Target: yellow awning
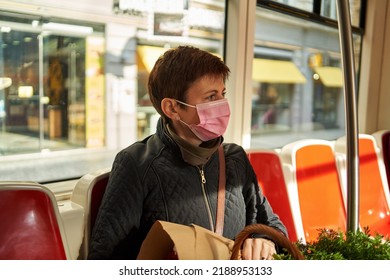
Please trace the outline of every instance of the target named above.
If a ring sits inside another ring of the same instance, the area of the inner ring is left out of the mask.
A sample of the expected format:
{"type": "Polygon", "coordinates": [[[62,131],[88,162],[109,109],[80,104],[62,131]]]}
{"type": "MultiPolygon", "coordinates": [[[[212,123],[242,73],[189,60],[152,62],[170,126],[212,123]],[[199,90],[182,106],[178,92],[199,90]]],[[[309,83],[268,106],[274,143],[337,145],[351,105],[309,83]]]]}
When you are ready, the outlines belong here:
{"type": "MultiPolygon", "coordinates": [[[[137,49],[137,53],[138,67],[150,73],[150,72],[154,66],[155,63],[160,56],[165,53],[168,49],[166,48],[151,46],[138,46],[137,49]]],[[[211,53],[216,56],[217,56],[222,59],[221,55],[215,53],[211,53]]]]}
{"type": "Polygon", "coordinates": [[[315,71],[319,76],[319,78],[324,85],[328,87],[342,87],[343,85],[343,77],[341,69],[338,67],[333,67],[328,66],[324,67],[317,67],[316,66],[315,71]]]}
{"type": "Polygon", "coordinates": [[[157,60],[167,49],[161,47],[147,46],[138,46],[137,49],[139,55],[138,58],[148,72],[150,72],[154,66],[154,65],[157,60]]]}
{"type": "Polygon", "coordinates": [[[0,77],[0,90],[2,90],[12,85],[12,79],[8,77],[0,77]]]}
{"type": "Polygon", "coordinates": [[[253,70],[252,76],[253,80],[261,82],[270,83],[305,83],[306,79],[293,62],[288,61],[284,61],[263,59],[254,59],[253,64],[253,70]]]}

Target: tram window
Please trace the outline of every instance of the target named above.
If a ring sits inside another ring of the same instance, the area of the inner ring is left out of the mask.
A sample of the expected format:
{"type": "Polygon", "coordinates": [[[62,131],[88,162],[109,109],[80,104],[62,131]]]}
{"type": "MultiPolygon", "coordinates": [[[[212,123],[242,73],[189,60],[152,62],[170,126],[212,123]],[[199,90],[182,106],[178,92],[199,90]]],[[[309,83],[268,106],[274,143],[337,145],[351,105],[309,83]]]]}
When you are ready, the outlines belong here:
{"type": "Polygon", "coordinates": [[[313,4],[315,0],[307,0],[303,1],[291,0],[273,0],[270,2],[277,2],[288,6],[295,7],[299,9],[304,10],[310,12],[312,12],[313,8],[313,4]]]}
{"type": "MultiPolygon", "coordinates": [[[[1,90],[1,99],[4,105],[1,123],[2,127],[2,133],[9,140],[1,142],[1,155],[33,153],[49,150],[53,151],[72,149],[76,147],[100,147],[104,145],[104,123],[101,119],[99,125],[94,118],[94,126],[98,125],[102,132],[98,133],[85,130],[91,124],[91,120],[87,118],[87,112],[104,115],[103,103],[96,103],[97,97],[104,95],[104,89],[97,84],[97,88],[91,88],[91,80],[97,83],[97,79],[103,82],[103,77],[98,74],[103,71],[101,63],[96,64],[95,58],[91,58],[92,52],[104,51],[104,40],[102,36],[97,38],[87,34],[73,34],[65,35],[61,32],[47,31],[44,26],[49,23],[41,23],[34,19],[29,20],[29,24],[19,25],[16,18],[9,23],[9,31],[1,33],[2,48],[1,59],[1,76],[11,78],[11,84],[1,90]],[[100,72],[93,74],[87,74],[91,68],[100,68],[100,72]],[[86,94],[88,88],[94,95],[86,94]],[[93,99],[95,104],[89,104],[93,99]]],[[[68,25],[72,28],[76,25],[68,25]]],[[[86,28],[93,28],[86,26],[82,26],[86,28]]]]}
{"type": "MultiPolygon", "coordinates": [[[[257,0],[258,4],[270,5],[273,2],[279,3],[291,9],[297,10],[301,10],[307,12],[306,16],[317,16],[331,19],[337,21],[337,10],[336,6],[337,2],[336,0],[269,0],[257,0]]],[[[350,11],[351,19],[351,24],[356,27],[360,27],[364,24],[361,22],[361,8],[363,0],[349,0],[350,11]]],[[[278,10],[278,7],[274,7],[274,9],[278,10]]]]}
{"type": "Polygon", "coordinates": [[[105,147],[104,95],[105,97],[103,59],[105,42],[104,35],[104,25],[65,19],[15,13],[2,11],[0,15],[1,25],[0,77],[11,81],[0,89],[0,157],[1,161],[0,180],[25,180],[41,182],[73,178],[83,175],[87,171],[91,171],[97,166],[86,162],[90,154],[89,149],[99,149],[105,147]]]}
{"type": "MultiPolygon", "coordinates": [[[[255,41],[252,80],[252,86],[251,148],[278,148],[292,141],[304,138],[315,138],[333,140],[345,134],[345,122],[343,88],[339,36],[337,28],[327,25],[294,16],[287,15],[264,6],[258,6],[256,14],[255,41]]],[[[358,74],[361,43],[361,33],[353,33],[356,68],[358,74]]],[[[285,3],[291,1],[279,1],[285,3]]]]}
{"type": "MultiPolygon", "coordinates": [[[[85,13],[85,21],[81,22],[70,15],[74,13],[84,15],[78,6],[59,1],[54,4],[47,0],[40,4],[41,15],[32,15],[26,12],[0,11],[0,87],[0,111],[0,180],[25,180],[43,183],[78,178],[87,173],[111,166],[116,153],[132,143],[154,133],[159,116],[149,102],[147,83],[149,72],[160,54],[169,48],[187,44],[209,51],[223,57],[225,20],[225,0],[200,1],[196,0],[185,1],[181,0],[164,1],[154,0],[155,5],[144,5],[139,1],[111,1],[111,11],[104,11],[104,16],[94,16],[95,10],[85,13]],[[65,18],[47,14],[56,9],[63,9],[65,18]],[[51,8],[46,11],[45,5],[51,8]]],[[[83,5],[97,6],[93,0],[85,0],[83,5]]]]}
{"type": "MultiPolygon", "coordinates": [[[[360,27],[362,23],[360,22],[361,14],[360,16],[361,6],[361,1],[359,0],[350,0],[349,2],[350,8],[351,22],[352,26],[359,27],[360,27]]],[[[321,13],[322,16],[325,17],[335,20],[337,19],[336,6],[336,1],[332,0],[322,0],[321,13]]]]}
{"type": "Polygon", "coordinates": [[[157,122],[159,115],[155,110],[150,101],[147,90],[147,81],[151,70],[158,57],[162,54],[170,47],[175,47],[181,44],[189,44],[208,51],[223,58],[223,37],[225,25],[225,0],[209,1],[169,1],[170,5],[163,5],[163,0],[155,7],[154,22],[154,29],[142,30],[138,31],[137,42],[137,92],[138,90],[137,98],[138,102],[137,107],[137,139],[140,140],[149,135],[155,132],[157,122]],[[173,13],[169,7],[174,8],[181,7],[173,13]],[[153,32],[153,36],[149,35],[153,32]]]}

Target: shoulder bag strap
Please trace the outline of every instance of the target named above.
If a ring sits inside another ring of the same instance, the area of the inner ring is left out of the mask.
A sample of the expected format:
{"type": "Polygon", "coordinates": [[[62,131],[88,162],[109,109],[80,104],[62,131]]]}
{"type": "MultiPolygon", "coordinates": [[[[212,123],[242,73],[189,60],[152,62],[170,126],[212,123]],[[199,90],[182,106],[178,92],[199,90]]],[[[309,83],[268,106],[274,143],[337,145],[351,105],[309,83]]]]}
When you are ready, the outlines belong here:
{"type": "Polygon", "coordinates": [[[224,221],[225,199],[225,189],[226,179],[225,162],[225,158],[223,149],[222,144],[221,144],[218,149],[219,157],[219,184],[218,191],[217,210],[216,217],[215,232],[218,234],[222,235],[223,233],[224,221]]]}

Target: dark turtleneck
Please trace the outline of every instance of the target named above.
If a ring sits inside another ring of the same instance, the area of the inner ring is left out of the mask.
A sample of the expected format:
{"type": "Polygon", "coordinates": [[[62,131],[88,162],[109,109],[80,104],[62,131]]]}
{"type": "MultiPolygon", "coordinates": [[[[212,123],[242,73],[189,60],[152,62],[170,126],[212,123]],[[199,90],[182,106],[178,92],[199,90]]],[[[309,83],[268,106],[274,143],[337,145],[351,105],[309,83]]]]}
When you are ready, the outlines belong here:
{"type": "Polygon", "coordinates": [[[222,141],[222,137],[218,137],[218,138],[203,142],[198,146],[193,145],[187,142],[176,134],[169,124],[165,124],[164,129],[168,135],[170,135],[172,139],[176,142],[180,149],[184,161],[194,166],[204,165],[215,151],[217,150],[220,145],[222,141]]]}

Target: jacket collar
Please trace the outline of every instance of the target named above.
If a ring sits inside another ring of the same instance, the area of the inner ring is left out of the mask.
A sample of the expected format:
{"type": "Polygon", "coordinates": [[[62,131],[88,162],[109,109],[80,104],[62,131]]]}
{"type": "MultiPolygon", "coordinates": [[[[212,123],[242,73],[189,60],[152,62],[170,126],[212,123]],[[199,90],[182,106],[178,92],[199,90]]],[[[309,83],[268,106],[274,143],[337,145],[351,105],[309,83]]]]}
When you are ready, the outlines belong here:
{"type": "Polygon", "coordinates": [[[204,142],[199,146],[194,146],[188,143],[183,140],[173,131],[169,128],[169,124],[165,124],[165,122],[160,118],[157,125],[157,135],[163,142],[166,145],[175,152],[180,153],[183,160],[189,164],[194,166],[203,165],[207,162],[216,151],[223,140],[223,137],[205,142],[204,142]]]}

